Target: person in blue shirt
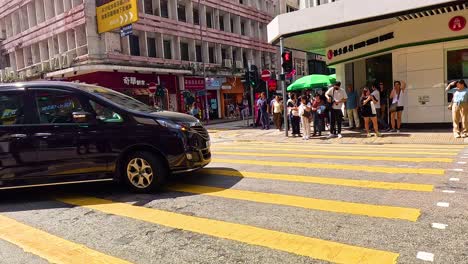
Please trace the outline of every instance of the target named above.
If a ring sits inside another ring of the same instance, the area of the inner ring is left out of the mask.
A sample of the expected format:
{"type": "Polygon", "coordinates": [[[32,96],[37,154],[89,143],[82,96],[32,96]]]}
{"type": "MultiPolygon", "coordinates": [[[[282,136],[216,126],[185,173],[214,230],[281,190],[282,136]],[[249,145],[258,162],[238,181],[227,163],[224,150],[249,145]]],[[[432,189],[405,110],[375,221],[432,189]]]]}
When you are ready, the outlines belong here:
{"type": "Polygon", "coordinates": [[[453,129],[454,137],[457,138],[463,137],[464,138],[468,137],[468,89],[465,82],[462,78],[461,80],[452,82],[446,87],[446,91],[454,92],[452,102],[452,109],[453,129]],[[462,125],[460,128],[460,122],[462,125]],[[452,89],[455,85],[456,87],[452,89]]]}
{"type": "Polygon", "coordinates": [[[349,121],[349,125],[350,129],[354,129],[355,128],[359,129],[360,127],[360,118],[358,114],[358,102],[359,98],[357,93],[354,89],[352,85],[347,85],[347,87],[346,91],[348,99],[346,102],[346,108],[347,114],[349,121]]]}

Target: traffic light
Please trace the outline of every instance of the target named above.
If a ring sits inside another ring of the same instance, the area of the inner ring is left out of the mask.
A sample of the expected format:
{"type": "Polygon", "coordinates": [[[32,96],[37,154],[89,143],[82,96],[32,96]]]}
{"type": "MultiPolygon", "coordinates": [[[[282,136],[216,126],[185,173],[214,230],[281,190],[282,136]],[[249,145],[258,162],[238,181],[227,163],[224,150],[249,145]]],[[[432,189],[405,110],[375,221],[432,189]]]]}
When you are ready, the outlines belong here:
{"type": "Polygon", "coordinates": [[[257,66],[253,65],[251,65],[249,70],[248,73],[248,80],[247,80],[250,86],[255,87],[258,85],[259,79],[259,75],[257,66]]]}
{"type": "Polygon", "coordinates": [[[282,54],[282,61],[283,59],[282,66],[283,68],[285,73],[288,73],[292,71],[293,67],[293,63],[292,52],[290,51],[284,51],[282,54]]]}

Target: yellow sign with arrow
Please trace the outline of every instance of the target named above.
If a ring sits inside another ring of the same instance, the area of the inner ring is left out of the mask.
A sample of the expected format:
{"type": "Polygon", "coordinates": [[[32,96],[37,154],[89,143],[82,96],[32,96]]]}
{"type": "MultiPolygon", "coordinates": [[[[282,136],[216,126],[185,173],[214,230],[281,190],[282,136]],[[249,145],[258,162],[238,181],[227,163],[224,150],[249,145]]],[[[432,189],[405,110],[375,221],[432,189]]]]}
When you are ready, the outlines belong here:
{"type": "Polygon", "coordinates": [[[106,32],[134,23],[138,20],[138,11],[137,0],[114,0],[96,8],[96,12],[98,29],[98,33],[102,33],[106,32]]]}

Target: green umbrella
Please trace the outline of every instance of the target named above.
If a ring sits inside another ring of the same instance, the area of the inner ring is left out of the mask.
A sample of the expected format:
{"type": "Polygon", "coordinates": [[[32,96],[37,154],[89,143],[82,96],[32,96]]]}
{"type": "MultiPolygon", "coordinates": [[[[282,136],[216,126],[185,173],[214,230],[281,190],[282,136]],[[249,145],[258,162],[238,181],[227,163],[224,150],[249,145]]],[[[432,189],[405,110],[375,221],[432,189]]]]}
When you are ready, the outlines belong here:
{"type": "Polygon", "coordinates": [[[330,78],[330,82],[334,83],[335,81],[336,83],[336,74],[332,74],[327,76],[330,78]]]}
{"type": "Polygon", "coordinates": [[[325,87],[332,84],[331,83],[329,76],[325,75],[314,74],[306,76],[305,76],[297,80],[286,88],[288,92],[295,91],[299,91],[307,89],[311,89],[325,87]]]}

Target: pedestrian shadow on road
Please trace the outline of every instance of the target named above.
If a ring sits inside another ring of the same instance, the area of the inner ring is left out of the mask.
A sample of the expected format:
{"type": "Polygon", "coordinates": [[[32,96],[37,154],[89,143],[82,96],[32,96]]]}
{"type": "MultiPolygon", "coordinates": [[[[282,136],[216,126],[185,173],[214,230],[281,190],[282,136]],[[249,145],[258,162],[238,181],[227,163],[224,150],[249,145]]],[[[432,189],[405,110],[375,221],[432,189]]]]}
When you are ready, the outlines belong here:
{"type": "Polygon", "coordinates": [[[239,171],[229,168],[211,168],[170,177],[163,189],[150,193],[134,193],[128,190],[125,185],[111,182],[88,183],[68,185],[6,190],[0,191],[0,213],[65,208],[72,208],[73,206],[55,200],[55,199],[81,197],[93,197],[108,200],[108,202],[100,201],[95,202],[100,204],[104,203],[121,202],[128,203],[138,206],[144,206],[156,200],[162,200],[167,199],[169,203],[175,198],[201,195],[205,193],[221,191],[225,189],[229,189],[236,185],[243,177],[239,171]]]}

